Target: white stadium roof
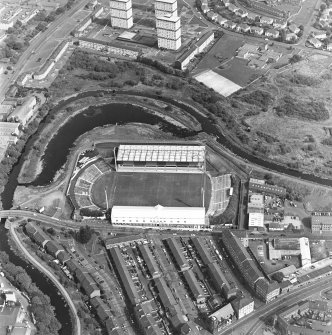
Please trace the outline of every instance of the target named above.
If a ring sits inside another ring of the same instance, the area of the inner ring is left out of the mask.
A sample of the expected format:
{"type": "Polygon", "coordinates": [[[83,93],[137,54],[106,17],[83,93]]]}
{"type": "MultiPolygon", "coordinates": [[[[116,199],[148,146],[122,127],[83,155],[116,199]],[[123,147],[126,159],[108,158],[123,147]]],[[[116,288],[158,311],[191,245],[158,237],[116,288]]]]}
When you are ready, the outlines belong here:
{"type": "Polygon", "coordinates": [[[152,162],[158,162],[156,161],[165,162],[204,162],[205,158],[205,146],[179,145],[120,145],[118,150],[117,159],[119,161],[129,161],[152,162]]]}
{"type": "Polygon", "coordinates": [[[155,206],[113,206],[112,211],[112,216],[116,217],[137,218],[135,217],[156,218],[167,218],[190,219],[196,219],[200,217],[205,217],[205,207],[164,207],[160,205],[155,206]]]}

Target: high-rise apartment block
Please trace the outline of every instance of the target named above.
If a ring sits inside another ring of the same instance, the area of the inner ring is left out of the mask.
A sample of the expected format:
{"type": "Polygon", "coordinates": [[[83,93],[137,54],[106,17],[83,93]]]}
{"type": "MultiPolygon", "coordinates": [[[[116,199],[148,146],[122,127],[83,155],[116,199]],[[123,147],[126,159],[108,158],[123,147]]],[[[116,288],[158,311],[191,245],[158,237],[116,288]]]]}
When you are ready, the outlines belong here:
{"type": "Polygon", "coordinates": [[[113,27],[117,27],[127,29],[131,28],[133,25],[132,4],[132,0],[110,0],[110,5],[111,23],[113,27]]]}
{"type": "Polygon", "coordinates": [[[155,3],[155,16],[157,17],[167,15],[177,15],[177,0],[156,0],[155,3]]]}
{"type": "Polygon", "coordinates": [[[180,18],[176,15],[168,15],[170,14],[164,16],[156,17],[156,23],[158,42],[158,47],[173,50],[178,50],[181,46],[181,25],[180,18]]]}

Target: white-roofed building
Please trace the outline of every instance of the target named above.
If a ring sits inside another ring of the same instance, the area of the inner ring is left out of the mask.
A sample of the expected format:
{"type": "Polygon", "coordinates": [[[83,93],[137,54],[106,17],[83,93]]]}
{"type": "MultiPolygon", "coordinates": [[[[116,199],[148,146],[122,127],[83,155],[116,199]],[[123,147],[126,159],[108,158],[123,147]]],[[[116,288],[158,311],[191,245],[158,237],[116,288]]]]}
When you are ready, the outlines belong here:
{"type": "Polygon", "coordinates": [[[249,218],[248,227],[250,230],[263,229],[264,229],[264,214],[262,213],[249,213],[249,218]]]}
{"type": "Polygon", "coordinates": [[[24,127],[30,119],[31,119],[34,113],[34,107],[36,106],[37,102],[35,95],[27,98],[21,106],[19,106],[13,111],[11,113],[8,117],[7,120],[21,123],[24,127]]]}
{"type": "Polygon", "coordinates": [[[116,157],[116,165],[117,171],[124,172],[128,171],[133,172],[174,172],[203,173],[205,169],[205,146],[196,145],[120,145],[116,157]]]}
{"type": "Polygon", "coordinates": [[[300,237],[302,238],[299,238],[300,245],[300,249],[301,265],[303,267],[309,265],[311,265],[311,254],[310,250],[309,239],[305,237],[300,237]]]}
{"type": "Polygon", "coordinates": [[[120,226],[126,226],[135,228],[157,228],[164,229],[173,228],[187,230],[199,230],[208,228],[209,226],[205,219],[205,207],[164,207],[160,205],[155,206],[113,206],[111,214],[111,220],[113,225],[120,226]]]}

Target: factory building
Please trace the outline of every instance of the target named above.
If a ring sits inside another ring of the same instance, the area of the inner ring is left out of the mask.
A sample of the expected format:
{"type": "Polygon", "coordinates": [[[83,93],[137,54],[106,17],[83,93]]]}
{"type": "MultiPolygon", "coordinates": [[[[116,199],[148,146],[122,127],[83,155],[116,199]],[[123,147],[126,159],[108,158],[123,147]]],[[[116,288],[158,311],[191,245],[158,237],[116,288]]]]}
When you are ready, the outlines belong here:
{"type": "Polygon", "coordinates": [[[132,2],[132,1],[133,0],[110,0],[111,25],[114,27],[129,29],[133,26],[132,2]]]}
{"type": "Polygon", "coordinates": [[[30,96],[24,101],[22,105],[17,107],[8,117],[7,120],[9,121],[18,122],[22,125],[25,126],[32,117],[34,113],[34,107],[36,106],[37,102],[36,97],[34,96],[30,96]]]}

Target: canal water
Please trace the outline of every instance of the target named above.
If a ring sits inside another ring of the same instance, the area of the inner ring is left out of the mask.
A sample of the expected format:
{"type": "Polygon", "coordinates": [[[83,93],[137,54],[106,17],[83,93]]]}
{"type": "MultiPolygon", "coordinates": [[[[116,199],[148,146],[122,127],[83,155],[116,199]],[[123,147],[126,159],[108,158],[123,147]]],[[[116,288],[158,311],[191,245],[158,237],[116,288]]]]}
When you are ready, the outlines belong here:
{"type": "MultiPolygon", "coordinates": [[[[194,133],[189,134],[185,133],[157,116],[148,113],[140,107],[134,106],[127,104],[112,104],[107,105],[87,108],[85,111],[73,117],[65,124],[61,128],[47,146],[43,159],[44,165],[41,173],[31,185],[42,186],[49,184],[53,180],[56,173],[66,161],[70,149],[75,141],[79,136],[96,127],[111,124],[119,124],[136,122],[154,125],[159,124],[161,129],[165,129],[180,137],[185,137],[194,133]]],[[[260,158],[252,155],[244,150],[232,144],[232,142],[221,134],[215,123],[197,112],[185,104],[166,98],[149,94],[139,94],[142,96],[156,98],[168,103],[171,103],[183,109],[196,118],[201,125],[204,132],[217,137],[219,142],[239,156],[249,161],[275,171],[298,177],[325,185],[332,185],[332,180],[327,180],[311,175],[303,174],[299,172],[260,158]]],[[[55,307],[55,313],[57,318],[63,326],[59,333],[62,335],[70,335],[72,332],[72,327],[69,315],[69,308],[58,293],[58,289],[37,270],[33,268],[18,256],[11,250],[7,240],[6,232],[4,226],[4,219],[0,227],[0,250],[5,251],[9,254],[11,261],[15,264],[24,267],[32,279],[43,292],[50,296],[52,305],[55,307]]],[[[24,152],[10,174],[8,182],[1,197],[4,210],[12,208],[13,195],[17,185],[17,179],[24,160],[37,135],[34,135],[29,139],[24,152]]],[[[67,104],[81,98],[98,94],[98,91],[81,93],[77,96],[61,102],[55,107],[55,111],[61,109],[67,104]]],[[[138,95],[137,92],[119,91],[116,94],[138,95]]],[[[40,129],[48,120],[49,116],[40,125],[40,129]]]]}

